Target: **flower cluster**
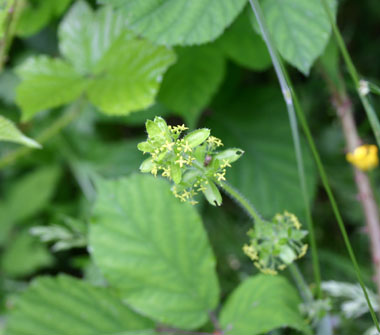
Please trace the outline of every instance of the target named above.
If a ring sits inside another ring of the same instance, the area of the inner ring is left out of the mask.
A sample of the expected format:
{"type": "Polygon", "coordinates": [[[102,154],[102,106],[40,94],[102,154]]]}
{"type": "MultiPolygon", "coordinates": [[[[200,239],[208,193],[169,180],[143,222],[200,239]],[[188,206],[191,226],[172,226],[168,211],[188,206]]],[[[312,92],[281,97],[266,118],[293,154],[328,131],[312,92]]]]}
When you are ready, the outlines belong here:
{"type": "Polygon", "coordinates": [[[307,244],[303,244],[302,239],[306,236],[307,232],[301,229],[301,224],[295,215],[285,211],[284,214],[277,214],[272,221],[258,220],[255,223],[255,227],[248,232],[250,239],[249,245],[244,245],[243,249],[246,255],[253,261],[255,266],[264,273],[273,275],[277,274],[278,270],[283,270],[296,259],[304,256],[307,251],[307,244]]]}
{"type": "Polygon", "coordinates": [[[182,201],[187,201],[192,204],[196,204],[195,196],[200,192],[204,194],[207,200],[213,205],[220,205],[222,200],[221,196],[216,184],[225,181],[226,168],[231,166],[231,164],[241,157],[243,151],[235,148],[219,151],[223,144],[221,140],[215,137],[210,135],[210,130],[205,128],[196,130],[184,135],[182,133],[188,129],[185,125],[173,126],[168,126],[164,119],[160,117],[156,117],[153,122],[151,119],[146,122],[146,128],[148,135],[147,141],[138,144],[138,149],[144,153],[148,153],[151,157],[145,160],[140,166],[140,170],[145,173],[151,173],[155,176],[160,175],[174,182],[172,189],[174,195],[182,201]]]}
{"type": "Polygon", "coordinates": [[[351,153],[347,153],[346,158],[348,162],[349,162],[359,169],[363,171],[368,171],[378,166],[379,162],[378,155],[378,149],[376,145],[365,144],[358,147],[351,153]]]}

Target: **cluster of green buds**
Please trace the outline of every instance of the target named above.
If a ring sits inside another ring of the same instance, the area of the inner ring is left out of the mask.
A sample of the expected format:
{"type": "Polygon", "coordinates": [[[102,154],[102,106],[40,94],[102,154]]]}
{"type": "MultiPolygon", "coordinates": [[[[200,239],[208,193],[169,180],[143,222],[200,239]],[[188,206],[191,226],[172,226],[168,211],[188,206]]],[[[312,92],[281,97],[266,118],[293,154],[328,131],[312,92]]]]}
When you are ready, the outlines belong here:
{"type": "Polygon", "coordinates": [[[308,246],[301,241],[307,235],[307,231],[301,230],[301,225],[298,219],[295,215],[285,211],[284,214],[276,214],[272,221],[256,220],[254,228],[247,232],[251,243],[244,245],[243,250],[247,256],[251,259],[256,267],[264,273],[274,275],[278,273],[278,270],[284,270],[290,264],[297,259],[302,257],[306,254],[308,246]]]}
{"type": "Polygon", "coordinates": [[[138,144],[138,149],[144,153],[148,153],[151,157],[145,160],[140,166],[140,170],[145,173],[150,173],[155,176],[160,175],[174,182],[172,189],[174,195],[182,201],[187,201],[192,204],[196,204],[195,196],[200,192],[204,194],[207,200],[213,205],[221,205],[222,199],[221,195],[216,185],[224,181],[226,173],[226,168],[231,166],[232,163],[239,159],[244,152],[239,149],[235,149],[219,150],[223,145],[222,140],[210,135],[210,130],[205,128],[196,130],[185,135],[182,133],[188,129],[185,125],[172,126],[168,126],[165,120],[160,117],[155,117],[154,121],[150,120],[146,121],[146,130],[148,134],[148,140],[138,144]]]}

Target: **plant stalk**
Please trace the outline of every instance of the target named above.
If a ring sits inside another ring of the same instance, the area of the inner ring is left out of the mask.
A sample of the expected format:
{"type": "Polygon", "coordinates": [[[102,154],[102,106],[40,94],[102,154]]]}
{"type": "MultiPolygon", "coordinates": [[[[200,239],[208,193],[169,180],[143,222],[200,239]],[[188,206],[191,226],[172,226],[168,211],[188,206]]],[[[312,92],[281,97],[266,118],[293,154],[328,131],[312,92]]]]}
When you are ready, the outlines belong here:
{"type": "Polygon", "coordinates": [[[6,25],[3,38],[0,41],[0,73],[3,71],[5,63],[6,63],[7,59],[8,52],[12,43],[15,33],[17,25],[18,20],[25,5],[23,0],[14,0],[14,3],[13,3],[6,19],[6,25]]]}
{"type": "MultiPolygon", "coordinates": [[[[284,66],[281,66],[281,72],[282,76],[279,79],[280,83],[285,79],[287,86],[290,90],[290,94],[293,99],[294,107],[308,142],[313,155],[324,187],[327,194],[346,246],[348,252],[352,262],[360,285],[362,289],[374,323],[378,331],[380,332],[380,327],[375,313],[367,292],[357,261],[345,228],[344,223],[328,180],[327,175],[321,160],[304,113],[302,109],[297,96],[295,92],[290,78],[284,66]]],[[[271,42],[262,11],[258,0],[249,0],[252,8],[260,25],[265,42],[272,56],[271,50],[275,50],[271,42]]]]}
{"type": "Polygon", "coordinates": [[[360,100],[370,122],[371,127],[374,133],[378,145],[380,148],[380,123],[375,111],[373,107],[369,101],[367,94],[363,94],[360,90],[360,77],[356,69],[350,56],[342,36],[338,27],[336,23],[334,15],[331,10],[328,4],[327,0],[320,0],[324,8],[329,20],[338,46],[345,62],[349,73],[358,93],[360,100]]]}
{"type": "MultiPolygon", "coordinates": [[[[375,281],[378,293],[380,293],[380,221],[378,208],[368,175],[362,171],[355,167],[354,169],[354,173],[356,185],[359,192],[359,200],[361,203],[365,217],[366,225],[370,241],[370,247],[375,274],[375,281]]],[[[340,119],[347,146],[348,151],[353,152],[357,147],[361,145],[361,140],[358,134],[357,128],[354,120],[351,101],[347,95],[343,93],[343,95],[334,97],[334,103],[338,117],[340,119]]]]}
{"type": "Polygon", "coordinates": [[[282,92],[288,113],[297,162],[297,167],[300,185],[303,198],[306,219],[309,232],[309,241],[311,248],[312,259],[314,278],[316,286],[316,295],[318,298],[322,298],[321,283],[321,276],[313,221],[308,196],[303,158],[299,132],[297,122],[291,90],[287,80],[282,62],[274,45],[269,34],[261,8],[256,0],[250,0],[250,4],[258,22],[263,37],[271,57],[272,61],[282,92]]]}

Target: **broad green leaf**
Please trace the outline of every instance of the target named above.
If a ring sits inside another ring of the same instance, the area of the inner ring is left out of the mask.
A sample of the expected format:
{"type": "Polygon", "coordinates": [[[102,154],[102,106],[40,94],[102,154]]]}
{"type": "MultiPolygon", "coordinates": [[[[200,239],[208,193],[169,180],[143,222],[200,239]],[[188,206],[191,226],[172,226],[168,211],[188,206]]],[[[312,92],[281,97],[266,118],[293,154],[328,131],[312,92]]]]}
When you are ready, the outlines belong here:
{"type": "Polygon", "coordinates": [[[159,101],[174,112],[180,114],[190,126],[194,125],[202,109],[205,108],[217,91],[224,77],[225,69],[225,59],[219,50],[214,46],[202,46],[200,47],[191,47],[178,49],[178,60],[176,64],[170,68],[164,78],[158,97],[159,101]]]}
{"type": "Polygon", "coordinates": [[[173,195],[167,182],[161,179],[143,175],[132,175],[131,177],[112,181],[97,181],[98,197],[95,204],[93,221],[90,230],[90,248],[95,261],[111,285],[119,289],[122,298],[136,310],[160,322],[184,329],[196,328],[205,323],[208,317],[208,312],[217,306],[219,290],[215,270],[215,260],[200,218],[194,207],[188,204],[180,203],[173,195]]]}
{"type": "Polygon", "coordinates": [[[41,268],[49,266],[53,263],[53,258],[46,247],[46,246],[30,235],[27,231],[23,231],[14,238],[7,247],[4,252],[1,259],[1,268],[2,272],[11,277],[20,277],[32,274],[32,273],[41,268]]]}
{"type": "Polygon", "coordinates": [[[24,120],[29,118],[39,111],[61,105],[77,99],[81,94],[86,93],[90,101],[104,113],[112,115],[126,115],[131,112],[146,108],[153,104],[162,76],[166,70],[175,60],[175,55],[173,51],[163,46],[157,46],[126,31],[120,16],[112,12],[112,8],[106,7],[94,13],[84,1],[79,1],[70,10],[59,29],[60,48],[67,61],[45,57],[37,57],[29,59],[19,68],[19,73],[23,80],[18,89],[17,102],[22,108],[24,120]]]}
{"type": "Polygon", "coordinates": [[[86,86],[86,81],[78,74],[74,70],[71,65],[62,60],[49,58],[45,56],[39,56],[35,57],[31,57],[16,70],[22,80],[21,84],[17,87],[17,96],[16,101],[21,106],[23,113],[23,119],[28,120],[36,113],[42,110],[59,106],[63,104],[68,103],[78,98],[83,92],[86,86]]]}
{"type": "Polygon", "coordinates": [[[0,207],[0,218],[6,217],[7,220],[15,223],[31,217],[36,214],[45,207],[53,194],[60,174],[59,168],[52,166],[46,166],[38,169],[17,180],[11,187],[4,202],[6,206],[0,207]],[[5,213],[1,211],[3,209],[5,213]]]}
{"type": "Polygon", "coordinates": [[[41,277],[34,281],[17,301],[15,306],[10,313],[6,330],[6,335],[104,335],[108,334],[133,335],[154,334],[148,330],[153,328],[152,322],[138,315],[122,303],[109,289],[93,286],[83,281],[64,275],[55,278],[49,277],[41,277]]]}
{"type": "MultiPolygon", "coordinates": [[[[213,107],[215,116],[206,124],[212,131],[214,135],[222,139],[226,147],[238,147],[245,151],[244,156],[228,171],[227,180],[244,194],[264,217],[271,218],[275,214],[287,210],[296,214],[300,217],[304,215],[304,210],[297,169],[296,160],[287,112],[279,89],[266,88],[266,89],[250,88],[242,91],[236,96],[221,106],[213,107]]],[[[304,145],[304,158],[306,165],[306,176],[311,201],[314,191],[316,178],[311,155],[304,145]]]]}
{"type": "Polygon", "coordinates": [[[6,141],[18,143],[27,146],[35,148],[41,148],[41,145],[32,139],[22,134],[22,132],[15,126],[13,122],[0,115],[0,141],[6,141]]]}
{"type": "Polygon", "coordinates": [[[266,69],[271,66],[271,59],[267,50],[267,48],[260,35],[255,32],[249,17],[249,13],[246,9],[238,18],[226,31],[218,41],[218,44],[226,55],[232,60],[238,64],[256,71],[261,71],[266,69]]]}
{"type": "Polygon", "coordinates": [[[36,33],[49,23],[52,19],[57,18],[60,16],[72,1],[73,0],[56,0],[52,1],[40,0],[28,0],[24,2],[24,7],[19,20],[17,24],[17,34],[24,37],[32,35],[36,33]]]}
{"type": "Polygon", "coordinates": [[[86,1],[78,1],[72,6],[59,27],[59,47],[62,54],[65,58],[71,62],[78,72],[84,75],[91,73],[96,64],[125,30],[125,26],[122,16],[114,12],[108,7],[98,11],[94,12],[86,1]]]}
{"type": "Polygon", "coordinates": [[[233,1],[225,0],[146,0],[142,1],[138,0],[101,0],[106,4],[111,4],[124,9],[125,17],[131,29],[156,43],[166,45],[190,45],[206,43],[215,39],[220,35],[227,26],[229,26],[247,2],[246,0],[237,0],[233,1]]]}
{"type": "Polygon", "coordinates": [[[244,334],[248,335],[265,334],[274,329],[286,327],[290,327],[306,333],[310,335],[310,331],[299,311],[299,305],[301,301],[296,291],[284,277],[278,276],[257,275],[246,280],[241,284],[237,288],[228,299],[222,310],[220,320],[221,325],[224,330],[226,335],[240,335],[244,334]]]}
{"type": "Polygon", "coordinates": [[[175,54],[166,47],[156,46],[143,39],[134,38],[128,33],[119,38],[112,46],[97,64],[94,72],[95,78],[89,85],[88,92],[89,100],[107,114],[114,115],[126,115],[133,111],[141,110],[148,107],[153,104],[160,85],[162,76],[167,69],[175,60],[175,54]]]}
{"type": "MultiPolygon", "coordinates": [[[[320,0],[263,0],[262,7],[268,26],[270,32],[273,38],[274,42],[283,58],[302,72],[307,75],[313,63],[323,52],[329,39],[331,28],[328,18],[322,5],[320,0]]],[[[336,9],[336,0],[328,0],[334,12],[336,9]]]]}

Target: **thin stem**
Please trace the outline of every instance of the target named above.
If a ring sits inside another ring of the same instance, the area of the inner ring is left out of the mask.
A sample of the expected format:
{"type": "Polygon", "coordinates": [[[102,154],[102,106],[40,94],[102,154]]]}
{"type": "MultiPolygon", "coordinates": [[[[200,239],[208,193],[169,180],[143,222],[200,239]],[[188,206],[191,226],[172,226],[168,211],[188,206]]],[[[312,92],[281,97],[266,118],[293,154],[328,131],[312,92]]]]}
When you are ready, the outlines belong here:
{"type": "Polygon", "coordinates": [[[297,163],[297,167],[300,185],[303,198],[305,212],[309,233],[309,241],[311,246],[311,250],[314,278],[316,285],[316,294],[319,299],[322,295],[321,286],[321,278],[317,247],[314,230],[314,226],[308,197],[308,192],[306,182],[303,158],[297,121],[291,91],[286,78],[282,62],[275,48],[266,25],[263,14],[257,0],[250,0],[251,6],[254,12],[262,33],[263,38],[269,51],[279,82],[287,109],[290,122],[297,163]]]}
{"type": "Polygon", "coordinates": [[[5,63],[7,59],[7,55],[16,31],[17,23],[23,9],[24,5],[24,0],[14,0],[14,1],[8,13],[6,20],[6,25],[3,38],[0,42],[0,74],[4,67],[5,63]]]}
{"type": "Polygon", "coordinates": [[[226,193],[228,195],[234,200],[235,200],[240,207],[256,222],[257,221],[262,221],[262,217],[250,202],[237,190],[232,186],[226,182],[221,181],[217,183],[226,193]]]}
{"type": "Polygon", "coordinates": [[[328,178],[317,149],[309,127],[302,109],[300,105],[297,97],[294,91],[292,91],[296,109],[297,115],[299,119],[310,147],[316,163],[322,183],[327,194],[340,230],[344,240],[344,242],[350,258],[353,264],[357,278],[361,287],[370,311],[371,316],[376,327],[379,332],[380,328],[377,318],[370,300],[368,294],[367,290],[364,283],[358,263],[346,231],[343,220],[338,207],[334,196],[329,183],[328,178]]]}
{"type": "MultiPolygon", "coordinates": [[[[48,140],[55,135],[75,119],[83,109],[85,104],[85,100],[81,98],[70,106],[66,112],[65,112],[57,119],[46,129],[42,131],[40,135],[36,137],[36,141],[41,144],[45,143],[48,140]]],[[[33,151],[33,149],[28,147],[22,147],[10,152],[0,159],[0,169],[14,163],[19,159],[23,157],[33,151]]]]}
{"type": "Polygon", "coordinates": [[[290,271],[295,282],[298,287],[298,289],[301,293],[304,301],[306,302],[304,303],[312,303],[313,301],[313,296],[309,288],[302,275],[302,274],[296,264],[290,264],[288,268],[290,271]]]}
{"type": "Polygon", "coordinates": [[[380,146],[380,123],[378,118],[374,109],[370,103],[366,94],[363,94],[360,90],[360,77],[355,67],[345,44],[342,36],[336,23],[334,15],[327,1],[328,0],[320,0],[323,6],[330,22],[337,43],[347,67],[350,75],[358,93],[362,104],[365,110],[376,139],[378,146],[380,146]]]}
{"type": "MultiPolygon", "coordinates": [[[[291,94],[297,115],[305,134],[315,160],[322,182],[327,194],[340,229],[348,252],[355,269],[358,280],[364,294],[372,317],[378,331],[380,331],[380,327],[375,313],[370,300],[360,272],[360,270],[354,253],[338,207],[336,201],[329,184],[327,176],[313,138],[304,113],[300,105],[299,101],[285,67],[281,65],[281,79],[279,78],[280,82],[285,79],[288,88],[291,88],[291,94]]],[[[263,36],[265,32],[268,38],[269,34],[266,28],[265,20],[261,11],[261,8],[258,0],[249,0],[257,19],[261,25],[260,27],[264,27],[263,36]]],[[[269,51],[274,49],[270,40],[264,36],[264,39],[267,44],[269,51]]],[[[326,2],[326,0],[321,0],[326,2]]]]}

